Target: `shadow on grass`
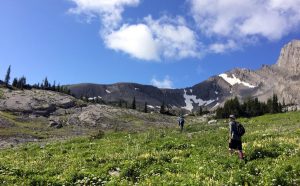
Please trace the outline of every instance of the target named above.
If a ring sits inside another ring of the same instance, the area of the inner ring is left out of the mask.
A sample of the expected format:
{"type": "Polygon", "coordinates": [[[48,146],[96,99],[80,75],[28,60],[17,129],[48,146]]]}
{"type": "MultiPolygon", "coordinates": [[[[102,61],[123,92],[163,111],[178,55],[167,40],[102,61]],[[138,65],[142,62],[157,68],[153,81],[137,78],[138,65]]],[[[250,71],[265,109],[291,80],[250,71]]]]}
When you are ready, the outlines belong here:
{"type": "Polygon", "coordinates": [[[282,154],[280,153],[282,152],[278,151],[272,149],[256,148],[253,152],[249,154],[248,159],[250,161],[258,159],[271,158],[276,158],[282,154]]]}

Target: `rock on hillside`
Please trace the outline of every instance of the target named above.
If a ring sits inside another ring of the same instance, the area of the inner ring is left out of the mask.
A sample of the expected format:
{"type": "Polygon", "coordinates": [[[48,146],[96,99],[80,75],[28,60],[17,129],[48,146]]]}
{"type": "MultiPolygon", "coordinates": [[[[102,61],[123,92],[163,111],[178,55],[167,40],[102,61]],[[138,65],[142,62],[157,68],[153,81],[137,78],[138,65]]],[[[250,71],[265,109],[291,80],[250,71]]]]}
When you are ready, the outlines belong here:
{"type": "Polygon", "coordinates": [[[93,104],[88,106],[81,109],[77,109],[77,111],[63,117],[67,118],[65,124],[70,125],[79,125],[93,127],[99,127],[103,129],[116,129],[120,130],[133,129],[137,130],[155,126],[162,127],[169,127],[176,124],[176,118],[168,116],[155,114],[145,113],[130,109],[123,109],[115,107],[107,106],[108,105],[93,104]]]}
{"type": "Polygon", "coordinates": [[[75,106],[76,99],[74,97],[70,96],[60,93],[49,91],[39,90],[35,89],[29,90],[11,90],[2,88],[1,90],[3,93],[2,97],[0,100],[0,111],[6,111],[24,113],[39,115],[47,116],[55,111],[59,108],[63,108],[66,109],[75,106]]]}
{"type": "MultiPolygon", "coordinates": [[[[55,128],[59,128],[72,125],[104,129],[104,130],[117,128],[121,130],[126,129],[141,129],[149,127],[157,126],[167,127],[176,124],[176,118],[171,117],[158,114],[143,113],[135,110],[118,108],[106,105],[96,104],[82,104],[83,102],[71,96],[57,92],[33,89],[31,90],[12,90],[1,88],[2,96],[0,100],[0,111],[3,111],[15,113],[20,113],[25,117],[34,118],[37,116],[44,116],[49,122],[49,126],[55,128]]],[[[0,122],[1,126],[9,126],[10,124],[0,118],[0,122]]]]}

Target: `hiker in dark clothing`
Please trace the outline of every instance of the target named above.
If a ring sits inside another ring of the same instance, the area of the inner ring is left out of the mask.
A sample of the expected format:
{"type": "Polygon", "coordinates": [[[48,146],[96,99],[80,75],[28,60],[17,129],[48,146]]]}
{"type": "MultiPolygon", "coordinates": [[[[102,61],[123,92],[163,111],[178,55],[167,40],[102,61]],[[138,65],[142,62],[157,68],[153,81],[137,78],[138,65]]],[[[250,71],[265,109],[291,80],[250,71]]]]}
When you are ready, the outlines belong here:
{"type": "Polygon", "coordinates": [[[240,159],[244,159],[244,155],[242,149],[242,141],[241,137],[238,133],[238,124],[234,115],[230,115],[229,118],[230,119],[229,126],[229,150],[232,155],[235,150],[239,151],[238,152],[239,156],[240,159]]]}
{"type": "Polygon", "coordinates": [[[181,115],[178,119],[178,123],[180,127],[180,130],[182,133],[184,125],[185,121],[183,116],[181,115]]]}

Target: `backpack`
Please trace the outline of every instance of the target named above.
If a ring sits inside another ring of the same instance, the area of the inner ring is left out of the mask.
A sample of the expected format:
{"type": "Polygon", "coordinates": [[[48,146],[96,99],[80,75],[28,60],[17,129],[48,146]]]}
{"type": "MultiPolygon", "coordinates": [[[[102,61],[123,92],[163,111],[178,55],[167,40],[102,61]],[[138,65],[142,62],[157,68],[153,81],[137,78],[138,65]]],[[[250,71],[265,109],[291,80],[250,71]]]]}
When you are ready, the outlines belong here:
{"type": "Polygon", "coordinates": [[[179,125],[184,125],[184,118],[180,117],[179,120],[179,125]]]}
{"type": "Polygon", "coordinates": [[[239,136],[243,136],[245,133],[245,129],[243,125],[237,122],[236,125],[237,123],[237,135],[239,136]]]}

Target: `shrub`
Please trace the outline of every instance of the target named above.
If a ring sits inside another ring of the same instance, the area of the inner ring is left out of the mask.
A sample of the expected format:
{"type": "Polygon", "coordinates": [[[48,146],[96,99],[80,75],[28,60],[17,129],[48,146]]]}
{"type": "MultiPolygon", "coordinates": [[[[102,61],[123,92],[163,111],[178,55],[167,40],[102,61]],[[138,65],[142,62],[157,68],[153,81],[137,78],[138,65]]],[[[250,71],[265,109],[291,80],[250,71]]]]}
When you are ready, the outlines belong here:
{"type": "Polygon", "coordinates": [[[105,136],[105,132],[102,130],[97,130],[99,131],[95,134],[91,136],[91,139],[101,139],[105,136]]]}

